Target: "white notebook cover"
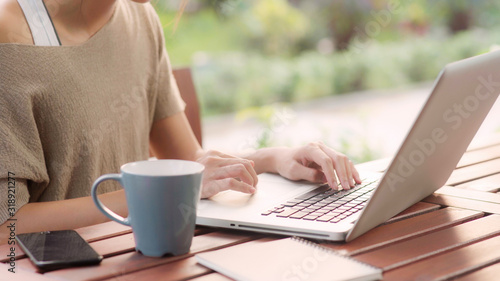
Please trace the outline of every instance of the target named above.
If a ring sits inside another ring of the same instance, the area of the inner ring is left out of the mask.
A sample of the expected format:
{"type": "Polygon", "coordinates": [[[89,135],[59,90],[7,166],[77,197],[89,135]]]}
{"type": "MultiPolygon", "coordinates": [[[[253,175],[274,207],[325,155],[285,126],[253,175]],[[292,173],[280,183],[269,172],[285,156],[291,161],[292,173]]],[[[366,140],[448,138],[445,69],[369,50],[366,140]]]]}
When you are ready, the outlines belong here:
{"type": "Polygon", "coordinates": [[[358,281],[382,279],[382,270],[372,266],[338,254],[331,250],[314,243],[298,238],[287,238],[268,242],[259,243],[251,242],[214,251],[196,254],[197,261],[203,265],[236,280],[287,280],[291,281],[314,280],[354,280],[358,281]]]}

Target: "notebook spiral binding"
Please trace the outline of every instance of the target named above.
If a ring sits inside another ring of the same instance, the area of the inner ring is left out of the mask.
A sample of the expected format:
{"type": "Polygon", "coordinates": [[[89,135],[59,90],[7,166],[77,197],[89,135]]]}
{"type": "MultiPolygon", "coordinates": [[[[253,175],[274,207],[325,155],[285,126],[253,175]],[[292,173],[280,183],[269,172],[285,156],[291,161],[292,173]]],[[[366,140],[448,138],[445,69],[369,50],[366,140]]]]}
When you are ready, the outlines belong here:
{"type": "Polygon", "coordinates": [[[331,254],[345,258],[362,265],[376,269],[382,269],[375,266],[362,262],[351,257],[347,255],[343,255],[336,251],[322,246],[319,244],[299,237],[295,236],[290,239],[292,240],[301,243],[331,254]]]}

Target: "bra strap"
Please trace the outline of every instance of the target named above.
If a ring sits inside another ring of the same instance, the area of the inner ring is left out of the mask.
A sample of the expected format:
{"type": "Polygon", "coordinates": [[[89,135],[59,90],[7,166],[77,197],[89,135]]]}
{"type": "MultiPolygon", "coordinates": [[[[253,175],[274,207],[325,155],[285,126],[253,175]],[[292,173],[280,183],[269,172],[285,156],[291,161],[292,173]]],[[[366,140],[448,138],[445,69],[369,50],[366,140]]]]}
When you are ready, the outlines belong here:
{"type": "Polygon", "coordinates": [[[60,46],[61,44],[58,37],[51,19],[49,14],[42,0],[17,0],[25,16],[27,22],[31,31],[33,39],[35,45],[40,46],[60,46]]]}

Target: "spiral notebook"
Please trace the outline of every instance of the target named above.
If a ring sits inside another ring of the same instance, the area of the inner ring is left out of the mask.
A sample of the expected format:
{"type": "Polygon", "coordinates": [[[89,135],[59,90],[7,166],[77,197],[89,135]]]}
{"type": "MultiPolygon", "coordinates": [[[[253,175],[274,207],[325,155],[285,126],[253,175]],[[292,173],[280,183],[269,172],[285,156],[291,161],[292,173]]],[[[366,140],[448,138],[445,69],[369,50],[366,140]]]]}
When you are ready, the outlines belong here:
{"type": "Polygon", "coordinates": [[[380,269],[345,256],[340,255],[329,249],[303,239],[293,237],[268,242],[256,243],[248,243],[210,252],[201,253],[196,255],[198,263],[236,280],[343,280],[352,280],[361,281],[382,279],[382,270],[380,269]]]}

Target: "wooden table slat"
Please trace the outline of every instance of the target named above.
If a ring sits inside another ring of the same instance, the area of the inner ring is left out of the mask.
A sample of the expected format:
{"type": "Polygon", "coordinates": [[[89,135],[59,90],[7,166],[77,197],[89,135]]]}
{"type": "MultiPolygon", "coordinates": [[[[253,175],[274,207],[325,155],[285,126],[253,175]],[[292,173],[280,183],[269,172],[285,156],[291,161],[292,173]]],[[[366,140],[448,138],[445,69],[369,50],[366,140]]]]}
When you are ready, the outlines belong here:
{"type": "Polygon", "coordinates": [[[453,207],[466,209],[489,213],[500,214],[500,204],[474,200],[475,199],[470,199],[444,195],[437,194],[433,194],[423,199],[424,202],[432,203],[447,206],[451,206],[453,207]]]}
{"type": "Polygon", "coordinates": [[[469,152],[489,147],[498,145],[500,142],[500,133],[496,133],[494,134],[488,135],[488,137],[479,137],[481,138],[475,137],[470,144],[467,149],[467,152],[469,152]]]}
{"type": "Polygon", "coordinates": [[[165,281],[174,280],[185,280],[205,275],[214,271],[197,263],[195,256],[150,268],[146,270],[137,271],[132,273],[114,277],[104,280],[115,281],[145,280],[165,281]]]}
{"type": "Polygon", "coordinates": [[[438,231],[409,240],[398,243],[394,243],[378,250],[354,256],[356,259],[385,269],[384,271],[389,270],[447,251],[486,239],[500,234],[500,216],[496,215],[491,215],[438,231]]]}
{"type": "Polygon", "coordinates": [[[4,263],[8,261],[9,261],[10,257],[7,257],[7,255],[10,255],[10,249],[11,247],[14,248],[15,255],[16,259],[20,259],[26,257],[26,255],[17,243],[15,244],[17,245],[10,245],[6,244],[0,245],[0,263],[4,263]]]}
{"type": "Polygon", "coordinates": [[[100,240],[120,235],[125,234],[131,233],[132,231],[131,227],[123,225],[113,221],[109,221],[101,224],[84,227],[76,229],[74,230],[77,232],[88,242],[91,242],[100,240]]]}
{"type": "Polygon", "coordinates": [[[500,235],[495,237],[472,244],[462,248],[423,260],[408,266],[389,271],[384,273],[384,280],[437,280],[450,279],[457,275],[466,273],[500,261],[500,235]]]}
{"type": "Polygon", "coordinates": [[[473,190],[464,189],[448,186],[444,186],[436,191],[435,194],[437,194],[457,197],[471,199],[479,201],[500,204],[500,196],[496,194],[473,190]]]}
{"type": "Polygon", "coordinates": [[[94,250],[104,257],[114,256],[115,255],[133,251],[135,250],[135,241],[132,233],[127,234],[109,238],[104,240],[100,240],[95,242],[91,242],[90,244],[94,250]]]}
{"type": "Polygon", "coordinates": [[[12,273],[7,270],[11,267],[9,265],[0,263],[0,280],[3,281],[54,281],[54,279],[47,277],[43,275],[27,271],[20,269],[16,266],[15,273],[12,273]]]}
{"type": "Polygon", "coordinates": [[[489,176],[483,178],[471,181],[455,186],[455,187],[459,188],[475,190],[487,192],[498,192],[500,189],[500,174],[497,174],[489,176]]]}
{"type": "Polygon", "coordinates": [[[223,275],[216,272],[192,279],[189,280],[194,281],[231,281],[234,279],[231,279],[223,275]]]}
{"type": "Polygon", "coordinates": [[[24,259],[17,260],[16,263],[16,267],[24,271],[34,273],[39,272],[39,269],[32,263],[30,259],[26,258],[22,258],[24,259]]]}
{"type": "Polygon", "coordinates": [[[221,248],[242,243],[262,237],[262,235],[258,234],[239,232],[214,232],[194,237],[191,252],[185,255],[160,258],[147,257],[135,252],[136,251],[111,257],[104,259],[99,266],[93,266],[78,268],[66,269],[45,273],[45,275],[59,278],[65,280],[100,280],[114,277],[156,266],[184,259],[190,257],[199,252],[221,248]]]}
{"type": "Polygon", "coordinates": [[[488,267],[478,270],[455,279],[455,281],[477,281],[492,280],[496,280],[499,278],[500,274],[500,262],[488,267]]]}
{"type": "Polygon", "coordinates": [[[473,180],[499,173],[498,167],[500,167],[500,159],[492,160],[474,165],[461,168],[454,170],[445,185],[452,185],[450,186],[461,184],[473,180]]]}
{"type": "Polygon", "coordinates": [[[422,202],[417,202],[417,203],[413,205],[397,215],[392,218],[385,223],[386,224],[392,223],[405,219],[419,215],[420,215],[433,211],[437,210],[441,207],[439,205],[422,202]]]}
{"type": "Polygon", "coordinates": [[[472,151],[467,151],[462,157],[457,165],[457,168],[461,168],[463,167],[472,165],[491,160],[498,158],[500,158],[500,145],[496,145],[492,146],[486,147],[472,151]]]}
{"type": "Polygon", "coordinates": [[[451,208],[446,208],[390,224],[379,226],[369,231],[360,237],[348,243],[322,243],[323,246],[336,250],[339,250],[346,254],[354,255],[373,250],[397,241],[402,241],[428,233],[436,231],[474,219],[481,217],[483,213],[474,211],[451,208]]]}

